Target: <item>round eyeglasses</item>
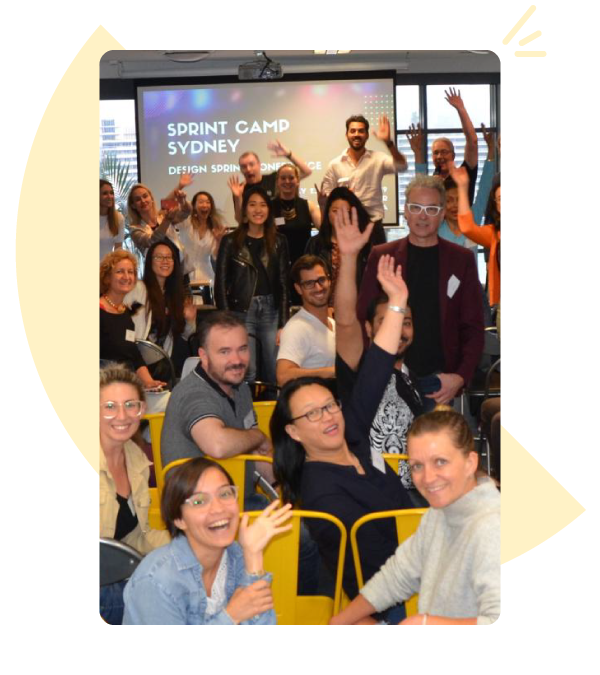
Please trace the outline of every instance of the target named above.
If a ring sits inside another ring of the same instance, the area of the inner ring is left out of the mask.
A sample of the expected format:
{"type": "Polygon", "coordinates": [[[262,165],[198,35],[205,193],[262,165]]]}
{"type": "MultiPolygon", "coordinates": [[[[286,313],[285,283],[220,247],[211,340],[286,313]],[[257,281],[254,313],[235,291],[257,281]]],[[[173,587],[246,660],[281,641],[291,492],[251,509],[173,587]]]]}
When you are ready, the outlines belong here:
{"type": "Polygon", "coordinates": [[[291,419],[291,421],[295,421],[300,419],[306,417],[309,422],[315,422],[319,421],[322,417],[325,410],[330,414],[334,414],[340,411],[342,406],[341,401],[337,400],[334,400],[325,405],[324,406],[312,409],[306,413],[297,417],[291,419]]]}
{"type": "Polygon", "coordinates": [[[113,419],[117,417],[120,408],[122,407],[128,417],[134,418],[139,417],[142,413],[144,403],[139,400],[129,400],[122,403],[110,401],[100,404],[101,414],[104,419],[113,419]]]}
{"type": "Polygon", "coordinates": [[[203,508],[208,506],[215,498],[222,502],[231,502],[237,499],[238,494],[238,490],[237,486],[231,485],[224,486],[214,494],[201,492],[195,494],[184,500],[184,503],[196,508],[203,508]]]}

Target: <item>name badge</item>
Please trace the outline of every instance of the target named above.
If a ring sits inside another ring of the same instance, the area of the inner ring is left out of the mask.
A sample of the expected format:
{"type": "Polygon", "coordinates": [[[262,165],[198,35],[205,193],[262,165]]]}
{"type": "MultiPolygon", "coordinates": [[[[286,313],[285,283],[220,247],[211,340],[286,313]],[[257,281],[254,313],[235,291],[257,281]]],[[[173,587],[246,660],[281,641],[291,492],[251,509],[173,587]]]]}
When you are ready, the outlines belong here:
{"type": "Polygon", "coordinates": [[[274,220],[276,226],[280,226],[285,225],[285,218],[283,217],[278,217],[274,220]]]}
{"type": "Polygon", "coordinates": [[[449,298],[452,298],[459,287],[461,282],[454,274],[448,280],[447,294],[449,298]]]}
{"type": "Polygon", "coordinates": [[[131,330],[127,329],[125,335],[125,337],[126,341],[131,342],[135,342],[136,340],[135,332],[131,330]]]}
{"type": "Polygon", "coordinates": [[[385,461],[381,453],[376,450],[375,451],[372,447],[371,452],[371,457],[373,466],[377,469],[383,473],[386,473],[385,461]]]}

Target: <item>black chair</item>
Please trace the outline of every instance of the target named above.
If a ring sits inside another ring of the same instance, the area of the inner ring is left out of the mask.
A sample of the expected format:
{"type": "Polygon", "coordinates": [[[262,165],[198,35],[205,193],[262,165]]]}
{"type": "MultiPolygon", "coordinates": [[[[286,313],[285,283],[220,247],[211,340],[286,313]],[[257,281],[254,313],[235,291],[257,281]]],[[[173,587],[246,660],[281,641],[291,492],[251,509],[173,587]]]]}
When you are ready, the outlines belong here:
{"type": "Polygon", "coordinates": [[[120,582],[129,579],[141,561],[143,557],[138,551],[120,541],[106,538],[100,538],[100,586],[104,586],[120,582]]]}
{"type": "Polygon", "coordinates": [[[172,361],[166,351],[159,346],[149,341],[145,340],[137,339],[136,344],[145,363],[148,367],[153,377],[166,382],[170,390],[175,386],[177,379],[175,369],[172,361]]]}

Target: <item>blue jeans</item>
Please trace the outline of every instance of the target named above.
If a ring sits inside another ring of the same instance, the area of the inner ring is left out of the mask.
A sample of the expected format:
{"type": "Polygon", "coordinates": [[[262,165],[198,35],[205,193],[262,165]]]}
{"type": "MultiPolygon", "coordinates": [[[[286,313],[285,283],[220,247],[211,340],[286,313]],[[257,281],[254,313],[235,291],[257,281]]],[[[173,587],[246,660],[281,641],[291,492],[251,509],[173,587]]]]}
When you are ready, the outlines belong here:
{"type": "Polygon", "coordinates": [[[100,615],[109,625],[122,625],[124,608],[123,591],[127,581],[122,581],[115,583],[100,587],[100,615]]]}
{"type": "Polygon", "coordinates": [[[279,313],[272,294],[265,296],[253,296],[248,312],[240,314],[245,322],[248,333],[251,356],[247,377],[247,381],[254,381],[258,379],[271,383],[276,383],[276,358],[277,354],[276,337],[279,321],[279,313]],[[257,350],[260,344],[260,363],[259,365],[257,350]]]}

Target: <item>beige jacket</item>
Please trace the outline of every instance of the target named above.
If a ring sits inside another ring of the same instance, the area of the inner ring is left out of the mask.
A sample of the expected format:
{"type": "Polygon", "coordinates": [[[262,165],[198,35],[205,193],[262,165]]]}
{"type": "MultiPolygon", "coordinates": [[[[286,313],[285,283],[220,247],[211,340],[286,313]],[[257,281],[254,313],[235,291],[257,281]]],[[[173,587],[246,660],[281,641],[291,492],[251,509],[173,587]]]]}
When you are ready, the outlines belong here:
{"type": "MultiPolygon", "coordinates": [[[[139,447],[132,441],[127,441],[124,447],[128,477],[130,482],[135,511],[138,519],[138,525],[122,541],[144,554],[169,542],[170,538],[167,530],[154,530],[150,528],[148,515],[151,499],[148,485],[149,479],[149,467],[151,463],[139,447]]],[[[117,517],[119,508],[114,480],[108,469],[104,453],[100,447],[99,462],[100,492],[100,537],[107,538],[114,538],[117,517]]]]}

